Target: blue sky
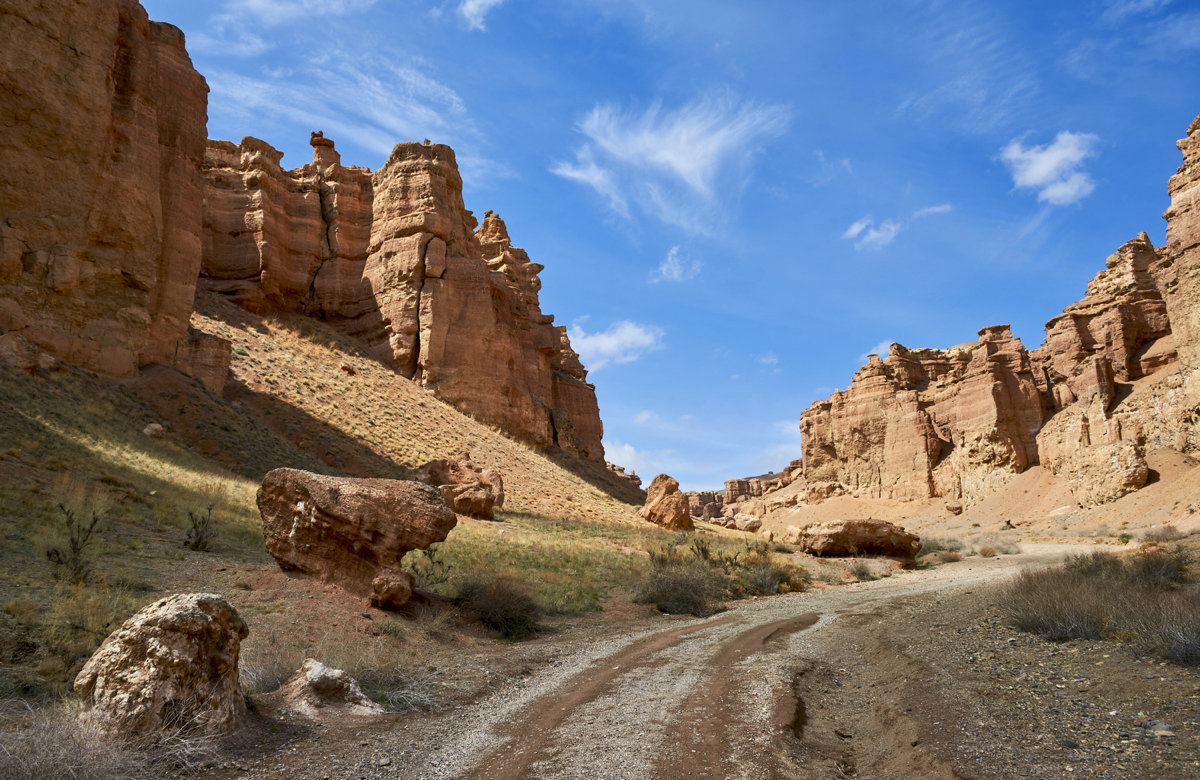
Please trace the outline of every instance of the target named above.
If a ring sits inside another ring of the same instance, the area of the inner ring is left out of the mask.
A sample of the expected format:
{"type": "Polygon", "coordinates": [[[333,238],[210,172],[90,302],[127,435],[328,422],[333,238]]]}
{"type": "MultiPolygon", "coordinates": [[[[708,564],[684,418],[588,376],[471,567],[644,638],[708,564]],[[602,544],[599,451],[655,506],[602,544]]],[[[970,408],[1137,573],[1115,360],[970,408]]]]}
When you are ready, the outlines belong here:
{"type": "Polygon", "coordinates": [[[798,416],[810,403],[847,384],[866,354],[895,341],[914,347],[945,347],[973,340],[982,326],[1008,322],[1030,349],[1041,344],[1043,323],[1079,297],[1108,254],[1143,229],[1162,244],[1167,180],[1181,160],[1174,144],[1200,110],[1200,8],[1184,0],[1094,0],[1090,2],[791,2],[687,0],[143,0],[151,17],[183,28],[193,60],[210,84],[209,136],[233,140],[253,134],[285,151],[285,166],[309,160],[308,133],[319,128],[336,141],[344,162],[378,168],[395,142],[428,138],[454,146],[464,175],[466,204],[478,215],[491,208],[505,218],[514,241],[543,265],[542,309],[567,326],[597,388],[609,458],[649,478],[664,470],[688,489],[719,487],[724,479],[775,470],[800,455],[798,416]]]}

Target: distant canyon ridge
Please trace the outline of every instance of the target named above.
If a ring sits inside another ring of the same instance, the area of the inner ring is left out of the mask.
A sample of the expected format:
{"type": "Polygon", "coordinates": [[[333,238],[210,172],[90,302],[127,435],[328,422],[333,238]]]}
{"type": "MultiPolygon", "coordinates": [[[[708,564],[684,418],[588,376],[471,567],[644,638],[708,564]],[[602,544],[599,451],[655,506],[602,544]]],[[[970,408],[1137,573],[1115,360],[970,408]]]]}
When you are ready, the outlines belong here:
{"type": "Polygon", "coordinates": [[[332,140],[312,134],[313,161],[291,171],[281,167],[282,154],[264,141],[246,137],[240,144],[206,140],[208,85],[191,63],[178,28],[151,21],[136,0],[50,0],[32,6],[6,3],[0,21],[3,138],[0,148],[0,330],[82,368],[124,378],[153,363],[174,366],[219,393],[228,372],[231,345],[190,326],[197,287],[215,290],[255,314],[290,313],[322,318],[357,338],[369,354],[468,414],[531,446],[603,463],[602,426],[594,390],[563,328],[539,310],[539,266],[511,242],[501,217],[488,211],[481,225],[465,207],[454,151],[440,143],[400,143],[379,171],[342,165],[332,140]]]}
{"type": "Polygon", "coordinates": [[[1194,454],[1200,451],[1200,116],[1178,143],[1184,162],[1168,182],[1167,245],[1156,248],[1144,232],[1117,249],[1087,286],[1085,295],[1047,323],[1044,345],[1029,351],[1005,324],[982,328],[976,341],[944,349],[911,349],[893,343],[887,356],[871,355],[847,388],[813,404],[800,415],[802,457],[768,478],[728,479],[725,491],[689,493],[693,515],[731,520],[738,514],[760,516],[837,496],[907,500],[948,499],[955,512],[983,500],[1030,466],[1039,465],[1066,482],[1080,507],[1105,504],[1144,486],[1153,477],[1145,459],[1147,451],[1167,449],[1194,454]]]}
{"type": "MultiPolygon", "coordinates": [[[[342,165],[332,139],[313,133],[311,163],[284,170],[281,153],[262,139],[207,140],[207,83],[193,67],[178,28],[150,21],[137,0],[46,0],[37,4],[0,4],[0,122],[0,354],[35,348],[92,371],[125,378],[152,364],[174,366],[219,394],[230,370],[230,344],[191,324],[197,288],[218,292],[252,313],[318,317],[357,339],[367,353],[466,413],[536,448],[603,465],[602,426],[594,389],[562,326],[539,309],[540,266],[512,243],[503,220],[488,211],[480,223],[465,206],[454,152],[440,143],[399,143],[379,170],[342,165]]],[[[1179,143],[1184,163],[1168,183],[1167,243],[1158,248],[1142,233],[1114,252],[1079,301],[1048,322],[1043,346],[1030,351],[1003,325],[983,328],[977,341],[946,349],[908,349],[898,344],[860,369],[849,386],[801,413],[802,456],[770,480],[731,480],[723,493],[691,493],[692,514],[716,517],[752,500],[769,509],[837,495],[976,503],[1034,464],[1066,479],[1081,506],[1108,502],[1152,480],[1145,453],[1162,448],[1195,454],[1200,443],[1200,118],[1179,143]]]]}

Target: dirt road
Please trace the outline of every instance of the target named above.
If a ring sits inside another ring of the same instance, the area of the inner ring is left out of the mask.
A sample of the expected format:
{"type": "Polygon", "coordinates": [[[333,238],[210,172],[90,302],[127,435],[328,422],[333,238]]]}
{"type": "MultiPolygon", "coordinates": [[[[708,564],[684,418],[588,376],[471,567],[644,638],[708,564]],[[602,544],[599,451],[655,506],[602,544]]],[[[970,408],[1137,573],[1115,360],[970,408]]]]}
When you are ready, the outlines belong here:
{"type": "Polygon", "coordinates": [[[886,648],[867,659],[872,673],[859,677],[852,695],[837,695],[844,671],[829,663],[841,650],[863,652],[854,635],[833,631],[840,624],[866,625],[912,601],[959,593],[1012,576],[1023,566],[1059,560],[1069,547],[1031,544],[1023,555],[980,558],[876,581],[744,602],[710,619],[663,619],[648,630],[565,646],[555,662],[515,685],[468,707],[441,714],[408,716],[364,727],[349,739],[329,734],[297,761],[277,755],[245,769],[241,777],[536,778],[594,778],[958,777],[935,736],[939,725],[954,718],[953,707],[922,687],[929,663],[886,648]]]}

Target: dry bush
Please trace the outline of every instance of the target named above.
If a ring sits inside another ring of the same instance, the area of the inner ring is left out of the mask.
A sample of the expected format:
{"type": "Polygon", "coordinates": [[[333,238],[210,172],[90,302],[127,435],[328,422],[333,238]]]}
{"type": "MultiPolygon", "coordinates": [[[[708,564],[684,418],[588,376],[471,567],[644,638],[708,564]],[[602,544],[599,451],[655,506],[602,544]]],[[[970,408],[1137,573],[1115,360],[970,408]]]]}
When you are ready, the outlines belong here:
{"type": "Polygon", "coordinates": [[[979,548],[978,552],[981,557],[989,558],[994,557],[998,554],[998,551],[993,547],[989,545],[984,545],[979,548]]]}
{"type": "Polygon", "coordinates": [[[1128,641],[1143,650],[1180,663],[1200,664],[1200,589],[1188,583],[1190,557],[1185,551],[1154,549],[1123,559],[1108,553],[1072,556],[1059,568],[1023,572],[1012,585],[1003,588],[1002,602],[1012,626],[1057,641],[1073,639],[1102,639],[1128,641]]]}
{"type": "Polygon", "coordinates": [[[0,777],[23,778],[34,780],[127,780],[156,779],[178,773],[192,773],[215,758],[214,745],[210,740],[178,734],[165,734],[152,739],[124,740],[104,734],[93,719],[82,717],[79,703],[66,702],[35,709],[22,702],[12,701],[0,705],[0,770],[0,777]]]}
{"type": "Polygon", "coordinates": [[[1141,540],[1145,542],[1159,544],[1177,541],[1183,538],[1187,535],[1172,525],[1168,524],[1145,530],[1141,536],[1141,540]]]}
{"type": "Polygon", "coordinates": [[[709,565],[698,559],[652,559],[651,565],[635,589],[634,598],[635,603],[654,604],[660,611],[670,614],[692,614],[703,618],[720,610],[720,601],[725,589],[723,577],[709,565]]]}
{"type": "Polygon", "coordinates": [[[880,577],[872,571],[869,565],[866,561],[857,561],[851,568],[851,573],[859,582],[866,582],[878,580],[880,577]]]}
{"type": "Polygon", "coordinates": [[[962,559],[962,555],[958,551],[950,550],[944,550],[937,553],[937,556],[940,561],[944,563],[951,563],[960,561],[962,559]]]}
{"type": "Polygon", "coordinates": [[[959,539],[951,537],[930,537],[921,539],[921,547],[919,552],[919,556],[924,556],[936,553],[949,552],[960,552],[965,546],[964,542],[959,539]]]}
{"type": "Polygon", "coordinates": [[[215,531],[212,516],[214,505],[208,505],[204,514],[198,512],[188,511],[189,526],[184,543],[185,548],[195,551],[209,551],[215,531]]]}
{"type": "Polygon", "coordinates": [[[519,580],[509,577],[500,577],[489,580],[469,578],[460,583],[456,600],[457,604],[491,630],[507,639],[525,639],[541,631],[540,621],[543,617],[544,611],[527,586],[519,580]]]}

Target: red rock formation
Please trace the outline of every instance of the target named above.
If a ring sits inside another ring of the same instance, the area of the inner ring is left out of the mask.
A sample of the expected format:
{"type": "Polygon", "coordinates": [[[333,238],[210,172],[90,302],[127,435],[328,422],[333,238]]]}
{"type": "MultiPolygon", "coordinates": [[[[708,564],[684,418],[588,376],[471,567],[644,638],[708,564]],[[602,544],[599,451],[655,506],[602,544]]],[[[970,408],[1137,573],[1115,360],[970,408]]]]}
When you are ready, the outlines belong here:
{"type": "Polygon", "coordinates": [[[639,514],[645,519],[670,530],[692,530],[694,525],[688,510],[688,501],[684,494],[680,492],[678,482],[668,475],[660,474],[653,479],[648,489],[646,502],[639,514]]]}
{"type": "Polygon", "coordinates": [[[418,481],[338,478],[292,469],[275,469],[265,476],[257,498],[267,550],[282,568],[303,572],[336,584],[353,594],[369,598],[373,606],[396,607],[408,601],[413,585],[412,576],[400,567],[404,554],[444,540],[456,523],[456,515],[445,505],[439,491],[418,481]]]}
{"type": "Polygon", "coordinates": [[[1164,278],[1163,288],[1183,378],[1181,412],[1179,421],[1188,450],[1200,450],[1200,115],[1189,125],[1187,137],[1177,143],[1183,155],[1183,163],[1167,185],[1172,203],[1164,215],[1168,221],[1166,254],[1171,268],[1161,274],[1164,278]]]}
{"type": "Polygon", "coordinates": [[[826,401],[816,403],[802,414],[803,475],[808,484],[836,483],[855,495],[907,499],[947,494],[974,497],[988,493],[1009,476],[1036,462],[1035,436],[1042,422],[1042,406],[1026,351],[1005,325],[981,329],[979,341],[945,350],[909,350],[895,343],[884,361],[875,356],[856,375],[850,387],[826,401]]]}
{"type": "Polygon", "coordinates": [[[330,140],[314,135],[314,162],[290,171],[280,168],[281,153],[257,139],[244,138],[240,145],[211,141],[205,161],[206,193],[204,256],[204,284],[254,311],[297,311],[327,319],[362,340],[371,352],[401,375],[418,381],[464,412],[501,428],[510,436],[540,448],[557,447],[591,461],[603,460],[602,429],[593,388],[563,328],[539,310],[540,267],[511,242],[502,219],[489,211],[479,226],[462,201],[462,185],[453,151],[441,144],[398,143],[384,167],[375,172],[341,166],[330,140]]]}
{"type": "Polygon", "coordinates": [[[864,520],[845,520],[809,525],[799,530],[794,526],[788,528],[783,539],[785,543],[800,545],[804,552],[818,556],[847,556],[861,554],[874,554],[911,559],[920,551],[921,545],[917,536],[889,522],[868,519],[864,520]]]}
{"type": "Polygon", "coordinates": [[[763,494],[763,482],[757,478],[725,480],[724,505],[726,506],[744,501],[748,499],[758,497],[763,494]]]}
{"type": "Polygon", "coordinates": [[[169,25],[151,22],[136,0],[48,0],[35,4],[10,4],[0,16],[0,123],[5,129],[0,140],[0,273],[0,330],[13,331],[63,360],[111,375],[127,376],[149,363],[172,364],[186,343],[200,256],[201,181],[199,171],[205,140],[207,85],[188,59],[181,31],[169,25]]]}
{"type": "Polygon", "coordinates": [[[502,475],[494,469],[481,469],[472,462],[469,453],[461,453],[454,459],[436,459],[427,463],[418,470],[416,479],[439,489],[446,504],[457,513],[489,520],[494,519],[494,509],[502,508],[505,496],[502,475]]]}

